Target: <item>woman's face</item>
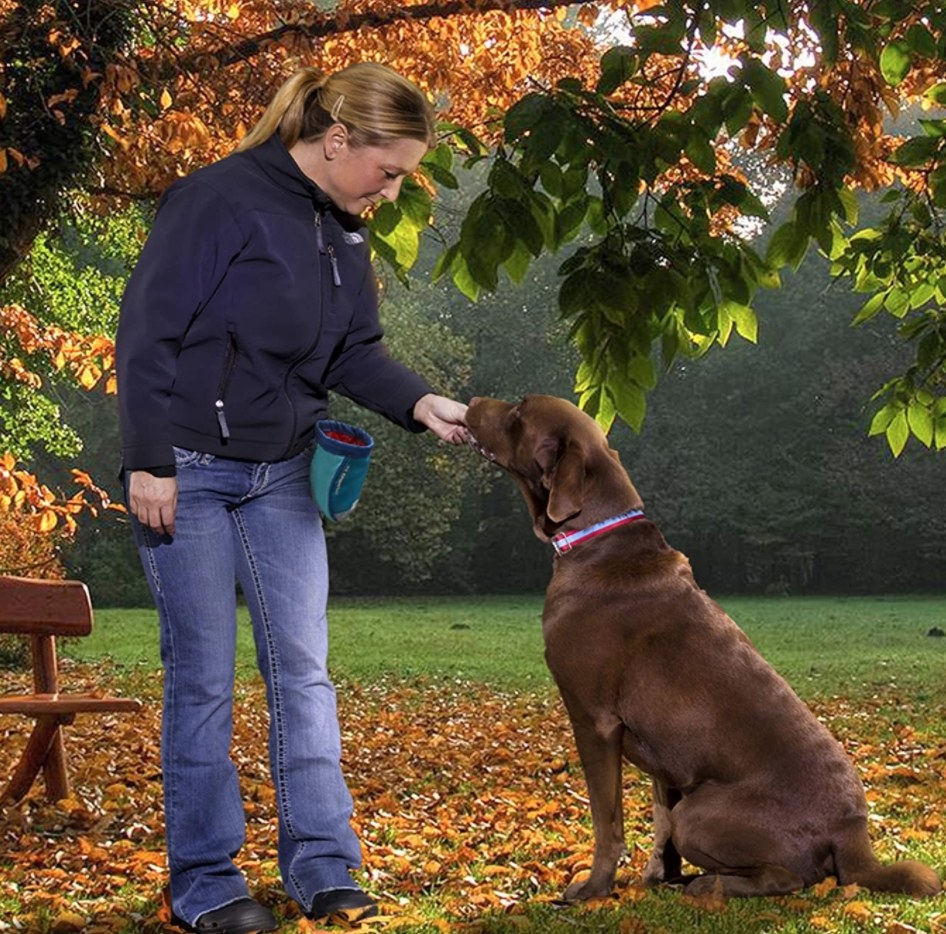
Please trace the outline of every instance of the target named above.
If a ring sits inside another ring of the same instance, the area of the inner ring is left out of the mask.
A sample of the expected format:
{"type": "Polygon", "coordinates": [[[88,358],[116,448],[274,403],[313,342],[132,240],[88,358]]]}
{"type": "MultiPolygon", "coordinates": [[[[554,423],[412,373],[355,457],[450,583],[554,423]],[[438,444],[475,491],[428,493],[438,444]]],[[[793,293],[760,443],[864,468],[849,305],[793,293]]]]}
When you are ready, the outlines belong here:
{"type": "Polygon", "coordinates": [[[318,183],[338,207],[352,214],[359,215],[382,200],[394,201],[398,196],[403,179],[417,168],[428,148],[424,142],[407,138],[397,139],[386,145],[353,147],[346,132],[335,132],[334,126],[324,138],[325,169],[318,183]]]}

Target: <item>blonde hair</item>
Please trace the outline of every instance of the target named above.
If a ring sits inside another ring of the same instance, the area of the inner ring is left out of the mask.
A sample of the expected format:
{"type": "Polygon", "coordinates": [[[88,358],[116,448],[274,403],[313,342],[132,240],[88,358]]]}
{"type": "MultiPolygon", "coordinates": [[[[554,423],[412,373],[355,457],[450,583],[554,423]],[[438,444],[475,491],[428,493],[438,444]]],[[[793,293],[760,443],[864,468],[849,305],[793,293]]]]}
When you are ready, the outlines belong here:
{"type": "Polygon", "coordinates": [[[345,126],[352,146],[382,146],[400,138],[416,139],[431,146],[435,140],[435,117],[431,104],[419,88],[389,67],[372,61],[352,64],[328,77],[315,67],[305,67],[294,73],[277,91],[263,115],[237,146],[237,151],[244,151],[260,145],[277,132],[287,149],[299,141],[310,142],[320,139],[333,124],[339,123],[345,126]]]}

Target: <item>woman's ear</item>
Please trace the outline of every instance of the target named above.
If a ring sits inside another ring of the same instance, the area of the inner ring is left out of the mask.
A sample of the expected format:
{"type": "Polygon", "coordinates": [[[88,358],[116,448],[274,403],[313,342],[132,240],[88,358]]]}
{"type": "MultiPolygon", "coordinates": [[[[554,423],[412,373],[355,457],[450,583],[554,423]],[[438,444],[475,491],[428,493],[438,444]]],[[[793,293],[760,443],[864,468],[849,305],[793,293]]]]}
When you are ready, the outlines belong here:
{"type": "Polygon", "coordinates": [[[330,160],[336,157],[348,142],[348,130],[343,124],[337,123],[330,127],[323,138],[323,150],[326,159],[330,160]]]}

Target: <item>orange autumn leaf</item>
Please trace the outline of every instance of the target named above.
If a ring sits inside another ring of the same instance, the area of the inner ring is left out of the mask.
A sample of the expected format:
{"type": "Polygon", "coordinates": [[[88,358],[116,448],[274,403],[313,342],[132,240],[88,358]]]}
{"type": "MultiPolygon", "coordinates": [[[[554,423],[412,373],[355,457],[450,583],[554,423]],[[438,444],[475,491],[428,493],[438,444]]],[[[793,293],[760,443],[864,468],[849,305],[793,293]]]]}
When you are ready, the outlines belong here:
{"type": "Polygon", "coordinates": [[[58,525],[59,518],[54,510],[50,509],[44,509],[36,516],[36,526],[38,531],[43,534],[50,532],[58,525]]]}
{"type": "Polygon", "coordinates": [[[871,905],[861,901],[852,901],[845,904],[842,910],[844,915],[860,923],[866,923],[872,921],[875,914],[875,910],[871,905]]]}
{"type": "MultiPolygon", "coordinates": [[[[576,761],[572,732],[562,703],[551,691],[518,695],[464,683],[431,684],[382,679],[377,684],[340,684],[338,693],[344,767],[355,801],[355,820],[365,857],[359,880],[379,898],[382,918],[376,929],[397,931],[408,926],[458,934],[491,931],[542,930],[528,907],[556,902],[578,866],[587,867],[593,846],[586,803],[569,813],[564,805],[585,791],[577,764],[567,787],[556,784],[552,764],[576,761]],[[499,733],[511,755],[498,762],[484,759],[483,751],[499,733]],[[557,813],[528,818],[537,799],[564,803],[557,813]]],[[[4,883],[15,885],[28,905],[20,917],[27,931],[36,920],[72,911],[86,916],[88,932],[119,934],[136,905],[138,934],[162,934],[171,909],[161,892],[167,883],[160,781],[160,680],[150,671],[70,664],[68,675],[71,687],[140,696],[145,707],[133,717],[80,717],[68,729],[73,798],[50,806],[39,783],[19,807],[0,809],[0,835],[4,840],[4,883]]],[[[281,888],[276,861],[276,799],[269,794],[264,688],[255,681],[245,681],[235,713],[233,746],[245,800],[255,802],[240,860],[253,893],[286,919],[280,930],[314,934],[324,929],[302,918],[281,888]]],[[[680,895],[639,886],[652,842],[650,782],[629,766],[622,782],[629,852],[617,878],[616,897],[560,913],[564,923],[576,930],[616,930],[621,934],[647,934],[636,921],[655,904],[680,895]]],[[[797,929],[837,930],[841,924],[903,934],[911,928],[893,925],[900,902],[831,881],[784,899],[763,900],[751,917],[767,930],[778,928],[777,912],[788,912],[797,929]]],[[[862,726],[877,739],[875,756],[938,747],[939,722],[929,714],[917,737],[889,740],[892,717],[924,718],[898,698],[893,708],[879,700],[862,726]]],[[[0,717],[0,776],[10,769],[26,740],[21,718],[0,717]]],[[[931,759],[918,792],[932,813],[946,806],[945,760],[931,759]]],[[[704,911],[745,921],[745,902],[727,909],[713,892],[687,902],[696,926],[704,911]]],[[[894,781],[881,790],[885,812],[897,807],[904,789],[894,781]]],[[[815,712],[829,724],[843,716],[840,701],[819,703],[815,712]]],[[[28,690],[30,674],[5,672],[5,691],[28,690]]]]}
{"type": "Polygon", "coordinates": [[[833,891],[837,889],[837,880],[832,876],[827,876],[822,882],[818,883],[812,887],[812,892],[816,897],[823,898],[833,891]]]}
{"type": "MultiPolygon", "coordinates": [[[[107,387],[114,386],[114,341],[101,335],[83,335],[69,332],[55,325],[43,326],[24,307],[17,305],[0,306],[0,330],[14,340],[26,355],[45,354],[55,369],[68,371],[83,388],[91,389],[98,385],[104,375],[108,376],[107,387]]],[[[0,374],[4,373],[25,382],[40,379],[16,359],[5,359],[0,349],[0,374]]]]}

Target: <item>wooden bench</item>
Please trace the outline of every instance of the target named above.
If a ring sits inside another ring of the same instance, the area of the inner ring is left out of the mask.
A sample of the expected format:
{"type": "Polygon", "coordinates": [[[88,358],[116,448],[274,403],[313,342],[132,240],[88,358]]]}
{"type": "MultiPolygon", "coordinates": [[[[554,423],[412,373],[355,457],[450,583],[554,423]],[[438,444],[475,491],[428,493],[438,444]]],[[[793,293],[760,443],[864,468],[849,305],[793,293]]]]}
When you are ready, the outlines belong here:
{"type": "Polygon", "coordinates": [[[33,694],[0,695],[0,714],[21,714],[34,718],[35,724],[24,751],[0,799],[17,801],[25,796],[42,768],[48,799],[57,800],[69,796],[69,784],[62,727],[72,723],[78,713],[116,713],[137,711],[142,705],[137,699],[102,696],[97,693],[59,693],[56,636],[73,637],[90,635],[92,627],[92,607],[87,587],[79,581],[43,581],[0,575],[0,633],[14,633],[29,636],[31,643],[33,678],[33,694]]]}

